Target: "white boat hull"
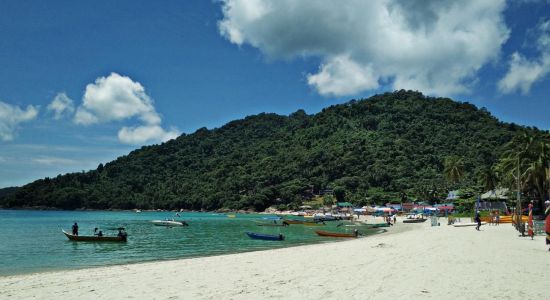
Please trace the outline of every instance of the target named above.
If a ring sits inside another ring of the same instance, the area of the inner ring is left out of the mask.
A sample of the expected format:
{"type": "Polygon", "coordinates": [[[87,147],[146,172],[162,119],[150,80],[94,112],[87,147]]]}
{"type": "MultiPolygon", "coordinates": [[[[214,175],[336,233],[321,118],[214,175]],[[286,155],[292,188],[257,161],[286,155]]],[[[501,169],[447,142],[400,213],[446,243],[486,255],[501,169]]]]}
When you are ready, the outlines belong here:
{"type": "Polygon", "coordinates": [[[152,223],[157,226],[165,226],[169,227],[180,226],[188,226],[188,225],[185,221],[181,221],[163,220],[153,220],[152,223]]]}
{"type": "MultiPolygon", "coordinates": [[[[462,227],[473,226],[477,226],[477,223],[456,223],[452,225],[455,227],[462,227]]],[[[484,222],[481,222],[481,225],[485,225],[488,223],[484,222]]]]}

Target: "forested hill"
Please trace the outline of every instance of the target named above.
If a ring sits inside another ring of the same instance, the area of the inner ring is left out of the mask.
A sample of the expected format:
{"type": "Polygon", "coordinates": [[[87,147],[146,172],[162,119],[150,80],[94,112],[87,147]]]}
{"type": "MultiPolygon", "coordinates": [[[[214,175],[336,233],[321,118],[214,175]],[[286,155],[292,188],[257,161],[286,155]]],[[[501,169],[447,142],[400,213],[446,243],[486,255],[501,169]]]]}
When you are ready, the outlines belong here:
{"type": "Polygon", "coordinates": [[[6,207],[45,206],[69,209],[82,208],[128,208],[204,209],[211,210],[221,208],[262,210],[271,205],[298,206],[303,200],[331,188],[347,200],[359,204],[364,203],[366,196],[379,201],[387,200],[388,195],[405,195],[415,198],[435,193],[442,195],[451,187],[443,175],[443,162],[447,157],[456,156],[463,158],[465,175],[460,185],[474,187],[481,171],[493,165],[501,153],[502,146],[518,133],[535,129],[500,122],[484,109],[443,98],[432,98],[413,91],[398,91],[329,107],[314,115],[307,115],[302,109],[288,116],[261,114],[230,122],[220,128],[210,130],[203,128],[160,145],[146,146],[88,172],[74,173],[35,181],[20,188],[14,193],[0,197],[0,205],[6,207]]]}

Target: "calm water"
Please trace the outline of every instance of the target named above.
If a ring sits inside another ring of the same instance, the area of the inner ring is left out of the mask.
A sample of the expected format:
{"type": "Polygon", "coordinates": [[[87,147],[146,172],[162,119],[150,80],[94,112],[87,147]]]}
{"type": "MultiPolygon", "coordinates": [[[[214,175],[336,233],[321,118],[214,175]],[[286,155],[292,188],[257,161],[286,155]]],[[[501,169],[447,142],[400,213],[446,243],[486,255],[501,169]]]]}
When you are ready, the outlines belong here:
{"type": "MultiPolygon", "coordinates": [[[[151,220],[170,218],[175,214],[170,212],[145,212],[139,213],[127,212],[69,211],[22,211],[0,210],[0,276],[25,273],[140,262],[241,252],[331,241],[336,239],[319,237],[313,232],[318,229],[342,232],[354,227],[337,226],[338,222],[327,222],[327,226],[319,227],[309,227],[301,225],[293,225],[286,227],[271,227],[257,226],[257,222],[271,222],[263,219],[266,215],[237,215],[234,219],[222,214],[204,213],[180,213],[182,219],[187,221],[190,226],[169,228],[152,225],[151,220]],[[108,234],[117,234],[106,229],[110,227],[125,226],[129,235],[127,243],[105,243],[71,242],[62,234],[61,229],[69,231],[74,221],[78,222],[80,235],[92,235],[94,227],[100,227],[108,234]],[[245,231],[274,234],[283,233],[286,239],[281,242],[254,240],[247,237],[245,231]]],[[[359,228],[360,232],[366,234],[375,232],[359,228]]]]}

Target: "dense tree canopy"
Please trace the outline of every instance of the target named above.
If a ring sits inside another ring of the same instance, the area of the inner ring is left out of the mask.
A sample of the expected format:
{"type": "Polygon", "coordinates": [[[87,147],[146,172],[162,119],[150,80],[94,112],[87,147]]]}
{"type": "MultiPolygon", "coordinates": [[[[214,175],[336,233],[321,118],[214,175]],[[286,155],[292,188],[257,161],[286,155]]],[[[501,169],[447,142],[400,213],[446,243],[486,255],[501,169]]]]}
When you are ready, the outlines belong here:
{"type": "Polygon", "coordinates": [[[460,103],[444,98],[432,98],[413,91],[397,91],[326,108],[313,116],[299,110],[287,116],[265,113],[230,122],[220,128],[210,130],[203,128],[160,145],[146,146],[88,172],[67,174],[32,182],[11,193],[0,197],[0,205],[7,207],[34,206],[50,206],[69,209],[80,208],[160,208],[173,209],[178,208],[211,210],[221,208],[262,210],[271,205],[299,206],[303,200],[328,189],[338,191],[337,197],[356,203],[364,203],[366,196],[380,202],[392,197],[397,200],[410,197],[435,201],[449,189],[464,186],[481,186],[480,179],[500,158],[503,146],[523,132],[541,132],[535,129],[500,122],[486,111],[467,103],[460,103]],[[448,177],[444,173],[446,160],[448,177]]]}

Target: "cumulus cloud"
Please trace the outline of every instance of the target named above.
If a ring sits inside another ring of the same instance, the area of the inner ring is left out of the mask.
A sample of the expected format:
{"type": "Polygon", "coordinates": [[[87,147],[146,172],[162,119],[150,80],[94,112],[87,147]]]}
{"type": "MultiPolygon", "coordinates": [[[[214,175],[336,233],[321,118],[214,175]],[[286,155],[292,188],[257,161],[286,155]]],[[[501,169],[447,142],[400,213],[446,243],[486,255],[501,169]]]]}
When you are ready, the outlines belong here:
{"type": "Polygon", "coordinates": [[[517,90],[521,91],[522,94],[528,94],[533,84],[541,80],[550,73],[550,20],[540,22],[536,30],[538,36],[535,43],[535,46],[539,52],[539,56],[532,59],[529,59],[517,52],[513,53],[510,58],[508,71],[504,77],[499,81],[498,86],[499,90],[503,93],[511,93],[517,90]]]}
{"type": "Polygon", "coordinates": [[[111,73],[109,76],[97,78],[94,83],[88,84],[86,87],[82,103],[77,109],[74,118],[75,123],[83,125],[88,125],[137,118],[143,125],[135,127],[124,127],[118,132],[119,142],[130,144],[141,144],[149,142],[165,141],[176,137],[180,134],[175,128],[168,131],[164,130],[161,126],[162,119],[160,115],[156,112],[153,101],[150,96],[146,94],[144,87],[139,83],[126,76],[122,76],[116,73],[111,73]]]}
{"type": "Polygon", "coordinates": [[[118,121],[130,118],[136,116],[148,124],[159,124],[161,120],[160,116],[156,112],[151,99],[145,92],[144,88],[139,82],[135,82],[128,77],[120,75],[116,73],[111,73],[108,77],[98,77],[95,82],[87,85],[83,99],[83,103],[77,110],[74,120],[77,124],[87,125],[102,122],[118,121]]]}
{"type": "Polygon", "coordinates": [[[52,102],[47,106],[47,110],[54,114],[54,119],[58,120],[67,115],[74,113],[75,110],[73,100],[68,97],[66,93],[62,92],[57,94],[54,98],[52,102]]]}
{"type": "Polygon", "coordinates": [[[509,31],[504,22],[505,1],[408,1],[386,0],[373,1],[353,0],[343,2],[324,0],[313,1],[283,0],[274,1],[262,0],[222,0],[223,19],[218,22],[220,34],[233,43],[239,45],[248,44],[259,49],[269,57],[320,57],[321,65],[316,73],[307,75],[307,83],[323,95],[347,95],[377,88],[382,83],[389,83],[396,89],[415,89],[434,94],[454,94],[467,92],[471,83],[475,82],[477,71],[484,65],[498,58],[503,43],[508,39],[509,31]]]}
{"type": "Polygon", "coordinates": [[[20,123],[26,122],[35,119],[38,113],[39,108],[35,106],[30,105],[24,110],[16,106],[0,101],[0,140],[5,141],[11,141],[14,137],[17,129],[20,123]]]}
{"type": "Polygon", "coordinates": [[[118,135],[119,140],[124,143],[129,144],[142,144],[150,140],[158,140],[164,142],[178,137],[180,133],[175,129],[171,129],[170,131],[166,131],[161,127],[157,125],[144,125],[146,126],[130,127],[124,127],[119,130],[118,135]]]}

